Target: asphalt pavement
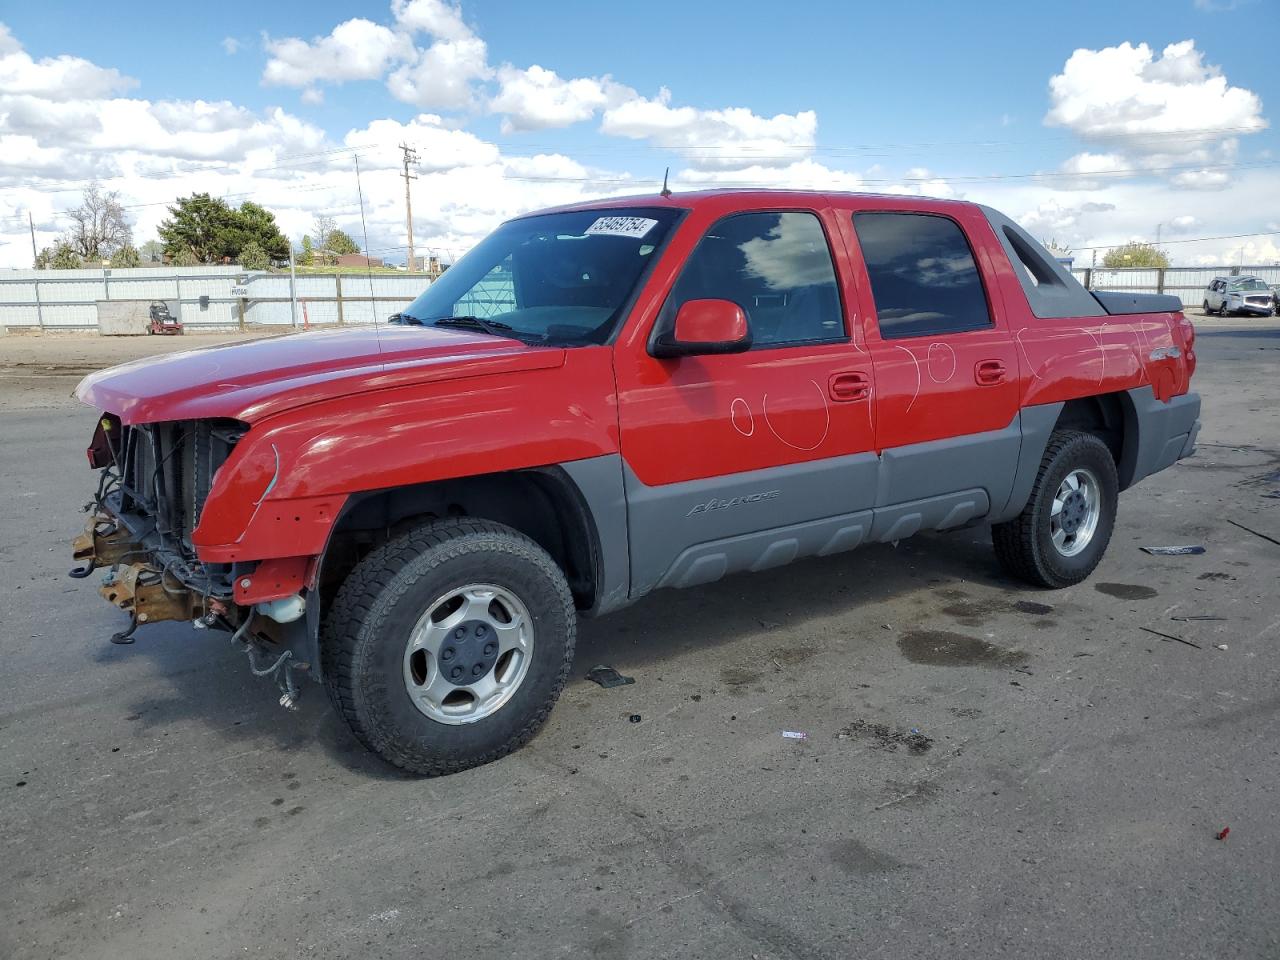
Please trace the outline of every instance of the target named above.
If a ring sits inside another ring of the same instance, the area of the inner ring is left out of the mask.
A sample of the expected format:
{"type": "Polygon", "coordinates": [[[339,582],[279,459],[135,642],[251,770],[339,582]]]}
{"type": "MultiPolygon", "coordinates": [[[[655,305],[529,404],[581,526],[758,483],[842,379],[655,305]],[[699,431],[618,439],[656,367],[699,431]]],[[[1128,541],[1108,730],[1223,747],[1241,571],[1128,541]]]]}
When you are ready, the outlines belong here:
{"type": "Polygon", "coordinates": [[[0,957],[175,958],[278,957],[979,958],[1280,958],[1280,543],[1280,383],[1280,322],[1199,323],[1204,426],[1196,456],[1124,493],[1110,553],[1090,581],[1063,591],[1033,591],[1000,575],[985,527],[919,538],[650,598],[615,616],[582,623],[575,675],[541,735],[511,758],[449,778],[418,781],[365,754],[314,687],[290,713],[221,635],[162,623],[141,630],[133,647],[106,642],[123,618],[66,572],[93,479],[83,457],[94,415],[67,397],[94,346],[0,339],[0,741],[0,957]],[[605,690],[581,679],[598,662],[636,678],[634,685],[605,690]],[[1204,544],[1201,556],[1150,557],[1141,545],[1204,544]]]}

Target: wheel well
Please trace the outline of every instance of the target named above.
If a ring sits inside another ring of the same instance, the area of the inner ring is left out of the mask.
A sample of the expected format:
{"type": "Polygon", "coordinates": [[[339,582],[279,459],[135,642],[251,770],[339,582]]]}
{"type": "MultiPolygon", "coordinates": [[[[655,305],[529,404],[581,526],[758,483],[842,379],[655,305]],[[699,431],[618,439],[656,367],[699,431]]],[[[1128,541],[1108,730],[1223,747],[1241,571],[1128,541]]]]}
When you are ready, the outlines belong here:
{"type": "Polygon", "coordinates": [[[468,516],[502,523],[525,534],[545,549],[564,573],[578,609],[589,609],[595,601],[599,552],[596,532],[587,508],[575,485],[560,468],[551,467],[515,472],[483,475],[373,491],[352,497],[334,529],[324,556],[320,579],[323,602],[329,603],[353,566],[374,547],[429,519],[468,516]]]}
{"type": "Polygon", "coordinates": [[[1095,434],[1106,444],[1116,464],[1120,489],[1126,489],[1131,483],[1137,448],[1137,421],[1131,400],[1126,393],[1111,393],[1069,400],[1063,405],[1054,429],[1074,429],[1095,434]]]}

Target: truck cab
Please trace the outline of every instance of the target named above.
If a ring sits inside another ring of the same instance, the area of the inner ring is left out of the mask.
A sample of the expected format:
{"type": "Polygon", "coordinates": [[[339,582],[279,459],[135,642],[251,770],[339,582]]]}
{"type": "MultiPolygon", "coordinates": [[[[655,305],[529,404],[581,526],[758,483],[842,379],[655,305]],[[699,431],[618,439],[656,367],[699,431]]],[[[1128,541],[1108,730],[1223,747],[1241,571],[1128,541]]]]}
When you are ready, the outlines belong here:
{"type": "Polygon", "coordinates": [[[597,201],[532,214],[504,223],[383,328],[322,331],[171,356],[90,375],[78,395],[100,412],[89,461],[103,472],[90,526],[76,544],[81,569],[110,566],[104,596],[139,619],[186,619],[231,632],[260,670],[270,665],[287,701],[298,695],[296,676],[320,679],[359,738],[392,763],[422,774],[447,773],[499,757],[532,737],[557,697],[571,666],[577,615],[604,615],[661,588],[680,588],[924,532],[990,523],[995,553],[1007,570],[1041,589],[1077,584],[1101,561],[1115,522],[1119,493],[1194,451],[1200,400],[1191,390],[1195,334],[1175,297],[1089,293],[1028,234],[997,211],[971,203],[890,196],[780,191],[721,191],[597,201]]]}

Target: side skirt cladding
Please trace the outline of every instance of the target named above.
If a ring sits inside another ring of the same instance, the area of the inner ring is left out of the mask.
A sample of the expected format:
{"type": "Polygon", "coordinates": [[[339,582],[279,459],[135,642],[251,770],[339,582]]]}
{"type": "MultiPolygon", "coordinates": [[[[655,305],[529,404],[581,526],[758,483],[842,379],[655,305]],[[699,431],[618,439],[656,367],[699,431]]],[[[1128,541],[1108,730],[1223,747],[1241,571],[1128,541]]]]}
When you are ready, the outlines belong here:
{"type": "Polygon", "coordinates": [[[631,600],[660,587],[686,587],[713,581],[734,572],[764,570],[808,556],[823,556],[852,549],[866,542],[897,541],[921,531],[955,529],[977,521],[1008,504],[1016,481],[1023,481],[1024,457],[1031,458],[1028,491],[1053,422],[1025,445],[1018,416],[1001,430],[864,453],[653,487],[647,486],[623,463],[630,536],[631,600]]]}

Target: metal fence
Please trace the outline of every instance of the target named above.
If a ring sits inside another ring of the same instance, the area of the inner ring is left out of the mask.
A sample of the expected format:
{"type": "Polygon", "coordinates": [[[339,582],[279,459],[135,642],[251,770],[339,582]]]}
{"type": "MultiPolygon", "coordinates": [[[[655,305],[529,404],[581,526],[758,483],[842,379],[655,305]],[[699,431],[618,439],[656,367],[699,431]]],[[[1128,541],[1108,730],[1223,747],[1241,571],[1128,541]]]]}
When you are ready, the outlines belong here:
{"type": "Polygon", "coordinates": [[[1214,278],[1224,276],[1257,276],[1269,284],[1280,284],[1280,265],[1240,265],[1232,266],[1150,268],[1076,268],[1071,271],[1086,287],[1094,290],[1139,293],[1160,293],[1178,296],[1185,307],[1199,306],[1205,299],[1205,290],[1214,278]]]}
{"type": "MultiPolygon", "coordinates": [[[[180,268],[91,269],[58,271],[0,270],[0,329],[68,331],[98,330],[98,301],[168,301],[183,324],[192,331],[242,329],[255,326],[366,325],[403,309],[431,283],[424,275],[397,276],[384,274],[298,275],[295,282],[287,275],[244,271],[231,266],[180,268]]],[[[1227,275],[1256,275],[1270,284],[1280,284],[1280,266],[1236,266],[1156,268],[1076,268],[1072,272],[1089,289],[1179,295],[1185,307],[1199,305],[1212,278],[1227,275]]],[[[483,317],[510,308],[513,295],[507,278],[497,277],[483,283],[468,306],[483,317]]]]}
{"type": "Polygon", "coordinates": [[[167,301],[185,327],[194,330],[223,330],[261,326],[370,324],[404,308],[431,283],[424,275],[351,274],[331,275],[299,274],[294,283],[289,275],[245,271],[233,266],[176,268],[92,269],[56,271],[14,270],[0,271],[0,329],[67,331],[98,330],[98,301],[167,301]]]}

